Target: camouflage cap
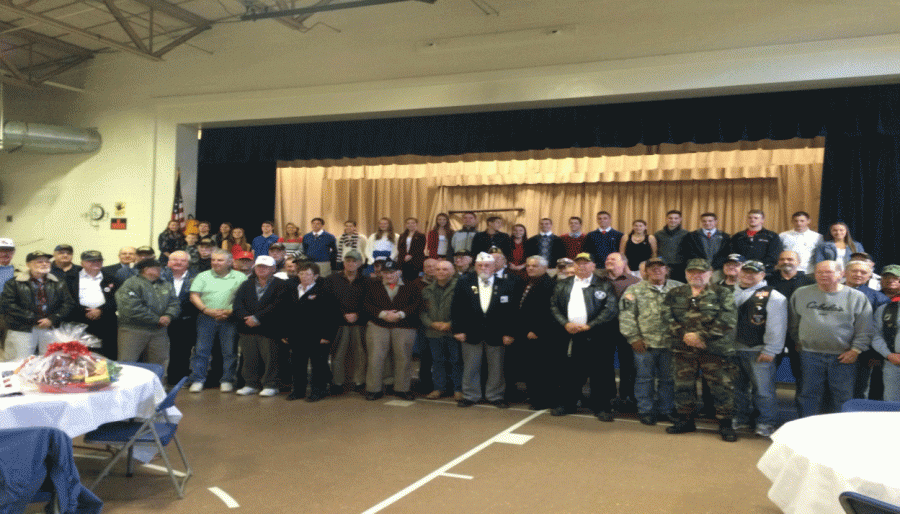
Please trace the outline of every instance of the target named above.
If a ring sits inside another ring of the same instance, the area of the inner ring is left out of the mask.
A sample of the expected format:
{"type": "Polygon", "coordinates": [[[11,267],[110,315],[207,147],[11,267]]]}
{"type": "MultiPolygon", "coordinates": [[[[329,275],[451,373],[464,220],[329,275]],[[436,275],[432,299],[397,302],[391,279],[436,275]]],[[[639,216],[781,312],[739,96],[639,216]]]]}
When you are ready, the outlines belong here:
{"type": "Polygon", "coordinates": [[[686,271],[694,270],[703,271],[710,271],[711,269],[710,263],[704,259],[696,258],[688,261],[686,268],[685,267],[686,271]]]}
{"type": "Polygon", "coordinates": [[[654,265],[659,265],[666,266],[667,264],[662,258],[658,257],[654,257],[645,261],[645,268],[648,268],[654,265]]]}
{"type": "Polygon", "coordinates": [[[765,266],[762,262],[754,260],[749,260],[744,262],[740,270],[750,271],[754,273],[765,272],[765,266]]]}
{"type": "Polygon", "coordinates": [[[900,265],[894,264],[890,264],[885,266],[882,270],[882,275],[888,274],[893,275],[896,277],[900,277],[900,265]]]}
{"type": "Polygon", "coordinates": [[[103,257],[100,251],[93,250],[89,250],[81,253],[81,261],[92,262],[103,261],[103,257]]]}

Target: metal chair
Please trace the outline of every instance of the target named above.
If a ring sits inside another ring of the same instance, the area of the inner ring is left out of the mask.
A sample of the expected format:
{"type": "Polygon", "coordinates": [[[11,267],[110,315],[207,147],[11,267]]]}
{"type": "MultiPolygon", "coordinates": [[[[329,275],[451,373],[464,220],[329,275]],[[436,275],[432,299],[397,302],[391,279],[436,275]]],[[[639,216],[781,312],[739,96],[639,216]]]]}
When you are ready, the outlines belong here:
{"type": "Polygon", "coordinates": [[[900,402],[891,402],[875,400],[861,399],[853,399],[844,403],[841,408],[841,412],[893,412],[900,411],[900,402]]]}
{"type": "Polygon", "coordinates": [[[122,365],[127,365],[141,368],[149,370],[156,374],[160,380],[162,380],[165,372],[165,370],[162,365],[150,363],[136,362],[117,362],[122,365]]]}
{"type": "Polygon", "coordinates": [[[127,469],[126,476],[133,476],[133,450],[136,443],[153,443],[162,457],[179,498],[183,498],[185,484],[192,475],[192,471],[176,433],[177,423],[171,422],[165,410],[174,405],[174,400],[187,380],[185,376],[157,406],[153,415],[145,420],[131,420],[108,423],[85,435],[84,441],[91,444],[105,444],[111,446],[121,446],[104,469],[91,485],[89,489],[94,490],[101,480],[105,477],[120,458],[127,455],[127,469]],[[184,478],[179,482],[165,450],[165,448],[173,439],[180,455],[184,466],[184,478]]]}
{"type": "Polygon", "coordinates": [[[847,514],[900,514],[900,507],[886,503],[876,499],[854,492],[848,492],[840,493],[839,500],[841,505],[847,514]]]}

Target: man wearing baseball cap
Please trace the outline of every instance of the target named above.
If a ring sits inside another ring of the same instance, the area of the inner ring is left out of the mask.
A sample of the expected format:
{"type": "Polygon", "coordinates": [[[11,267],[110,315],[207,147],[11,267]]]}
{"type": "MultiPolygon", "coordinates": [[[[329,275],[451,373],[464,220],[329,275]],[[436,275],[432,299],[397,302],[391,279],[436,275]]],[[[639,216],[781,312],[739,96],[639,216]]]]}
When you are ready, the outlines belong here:
{"type": "Polygon", "coordinates": [[[81,253],[81,270],[75,278],[69,285],[69,291],[72,296],[75,306],[70,314],[69,321],[87,324],[86,332],[99,338],[102,342],[100,353],[112,360],[117,360],[117,327],[115,293],[118,286],[113,279],[102,272],[103,257],[100,251],[90,250],[81,253]]]}
{"type": "Polygon", "coordinates": [[[775,357],[783,351],[787,329],[787,299],[765,281],[765,266],[761,261],[747,260],[741,267],[738,286],[734,293],[737,315],[734,341],[738,371],[735,383],[735,430],[749,428],[754,405],[759,411],[759,416],[756,420],[756,434],[763,437],[771,436],[778,424],[778,401],[775,387],[776,367],[775,357]]]}
{"type": "Polygon", "coordinates": [[[60,244],[55,247],[53,254],[53,258],[51,268],[51,273],[64,280],[71,291],[72,285],[81,270],[81,266],[73,264],[73,257],[74,251],[72,246],[68,244],[60,244]]]}
{"type": "Polygon", "coordinates": [[[238,343],[243,359],[242,373],[246,386],[236,391],[239,396],[258,394],[265,397],[278,395],[278,342],[283,334],[283,319],[288,298],[287,282],[274,276],[276,265],[275,259],[267,255],[262,255],[256,258],[253,269],[254,273],[237,288],[233,305],[235,317],[237,321],[238,343]]]}
{"type": "Polygon", "coordinates": [[[710,263],[704,259],[689,260],[686,267],[687,284],[673,289],[667,293],[661,310],[662,321],[667,324],[674,362],[675,404],[679,419],[666,430],[669,434],[677,434],[696,431],[694,419],[697,413],[696,396],[696,380],[701,370],[709,383],[715,406],[715,415],[719,423],[719,432],[723,441],[734,442],[738,438],[733,428],[734,402],[733,384],[736,369],[732,361],[734,350],[732,333],[736,323],[736,311],[733,292],[728,288],[710,283],[712,272],[710,263]]]}
{"type": "Polygon", "coordinates": [[[17,271],[11,263],[13,257],[15,253],[15,245],[12,239],[6,238],[0,238],[0,290],[8,280],[12,279],[17,271]]]}
{"type": "Polygon", "coordinates": [[[119,325],[118,332],[118,358],[123,361],[142,361],[160,365],[167,369],[170,352],[170,343],[167,328],[180,312],[180,305],[171,283],[161,279],[162,265],[155,259],[146,259],[137,263],[135,267],[138,274],[126,280],[116,293],[119,325]]]}
{"type": "Polygon", "coordinates": [[[900,402],[900,337],[898,337],[898,306],[900,306],[900,265],[891,264],[885,266],[882,270],[882,291],[891,298],[890,302],[877,308],[874,315],[874,334],[871,347],[885,358],[883,365],[884,401],[900,402]]]}
{"type": "Polygon", "coordinates": [[[120,285],[124,283],[129,278],[138,274],[137,267],[137,263],[149,259],[154,259],[155,255],[155,252],[152,247],[144,245],[146,246],[141,246],[136,249],[136,259],[135,264],[131,267],[121,267],[116,273],[115,280],[120,285]]]}
{"type": "Polygon", "coordinates": [[[0,296],[0,309],[3,313],[8,329],[3,356],[3,361],[18,361],[35,354],[38,349],[42,354],[48,345],[53,342],[52,328],[58,326],[69,314],[73,306],[72,298],[64,282],[50,273],[50,255],[41,251],[33,251],[26,256],[26,265],[28,270],[7,281],[0,296]]]}

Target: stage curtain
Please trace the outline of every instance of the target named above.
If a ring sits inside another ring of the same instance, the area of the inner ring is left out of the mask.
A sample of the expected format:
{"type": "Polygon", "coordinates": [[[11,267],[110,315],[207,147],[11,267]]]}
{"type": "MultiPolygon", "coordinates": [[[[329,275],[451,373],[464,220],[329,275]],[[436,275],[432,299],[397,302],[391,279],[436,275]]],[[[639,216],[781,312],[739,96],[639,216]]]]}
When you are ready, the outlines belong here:
{"type": "MultiPolygon", "coordinates": [[[[412,215],[423,221],[419,229],[429,228],[438,212],[490,209],[522,209],[510,212],[498,212],[509,224],[522,223],[534,231],[541,217],[548,216],[556,221],[558,234],[566,230],[566,218],[575,215],[585,219],[585,230],[594,228],[594,213],[604,209],[613,214],[615,227],[628,230],[633,219],[645,219],[653,230],[660,228],[669,209],[683,210],[686,228],[696,228],[700,213],[711,210],[719,215],[722,229],[731,232],[743,228],[746,211],[755,207],[767,211],[767,225],[774,230],[786,230],[791,212],[806,209],[817,220],[824,144],[824,138],[750,142],[638,146],[627,148],[599,148],[493,153],[438,157],[407,156],[366,159],[279,162],[276,191],[276,223],[282,224],[321,215],[335,232],[345,219],[358,220],[361,232],[368,234],[382,215],[392,218],[399,233],[404,219],[412,215]]],[[[453,216],[455,226],[459,226],[459,214],[453,216]]]]}

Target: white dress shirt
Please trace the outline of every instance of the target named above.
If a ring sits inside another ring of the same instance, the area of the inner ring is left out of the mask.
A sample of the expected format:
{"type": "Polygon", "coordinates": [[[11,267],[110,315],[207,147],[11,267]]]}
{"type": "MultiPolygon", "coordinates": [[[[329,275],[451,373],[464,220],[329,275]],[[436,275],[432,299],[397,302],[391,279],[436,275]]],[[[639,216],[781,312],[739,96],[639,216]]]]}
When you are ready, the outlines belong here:
{"type": "Polygon", "coordinates": [[[587,310],[584,298],[583,289],[590,285],[592,277],[581,279],[575,276],[568,304],[567,312],[569,321],[574,323],[587,324],[587,310]]]}
{"type": "Polygon", "coordinates": [[[486,313],[489,307],[492,298],[494,277],[493,275],[486,281],[480,277],[478,278],[479,296],[481,307],[483,312],[486,313]]]}
{"type": "Polygon", "coordinates": [[[83,270],[79,271],[79,304],[84,307],[93,309],[98,308],[106,303],[101,287],[103,277],[102,273],[98,273],[96,277],[92,277],[83,270]]]}
{"type": "Polygon", "coordinates": [[[809,229],[801,233],[794,230],[782,232],[779,236],[782,241],[784,250],[790,250],[796,252],[799,260],[798,271],[805,273],[809,271],[810,262],[816,247],[819,243],[823,241],[823,237],[820,233],[809,229]]]}

